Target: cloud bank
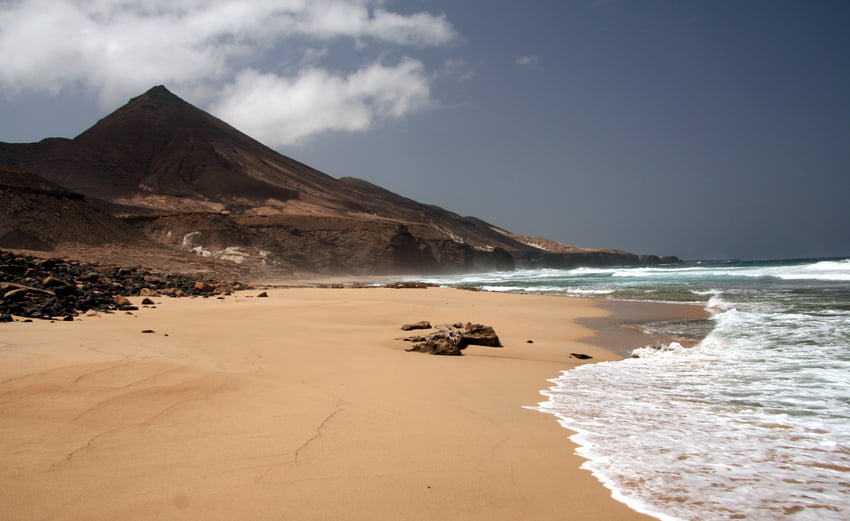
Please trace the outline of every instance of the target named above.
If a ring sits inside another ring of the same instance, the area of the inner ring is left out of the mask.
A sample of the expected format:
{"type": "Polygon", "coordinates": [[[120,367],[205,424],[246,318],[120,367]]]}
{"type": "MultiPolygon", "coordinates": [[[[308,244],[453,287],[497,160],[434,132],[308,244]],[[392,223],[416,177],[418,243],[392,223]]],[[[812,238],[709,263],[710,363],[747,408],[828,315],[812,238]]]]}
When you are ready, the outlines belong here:
{"type": "Polygon", "coordinates": [[[245,132],[272,146],[291,144],[325,131],[362,131],[383,120],[404,117],[430,105],[430,77],[421,61],[402,54],[422,48],[449,45],[458,35],[444,16],[427,13],[399,14],[386,9],[383,1],[379,0],[0,0],[0,87],[8,97],[28,91],[54,94],[67,89],[94,94],[103,109],[113,108],[155,84],[164,84],[207,105],[213,112],[245,132]],[[372,58],[364,58],[347,72],[316,63],[333,58],[326,47],[341,42],[353,49],[373,48],[372,58]],[[280,57],[293,46],[303,50],[301,58],[294,67],[280,57]],[[402,57],[389,62],[381,56],[400,48],[402,57]]]}
{"type": "Polygon", "coordinates": [[[429,87],[423,64],[417,60],[408,59],[393,67],[373,64],[348,76],[337,76],[321,69],[306,69],[293,79],[247,69],[240,73],[234,82],[224,89],[222,98],[212,107],[212,111],[228,122],[250,122],[252,136],[271,146],[277,146],[299,141],[324,131],[354,131],[368,129],[377,120],[403,117],[429,104],[429,87]]]}

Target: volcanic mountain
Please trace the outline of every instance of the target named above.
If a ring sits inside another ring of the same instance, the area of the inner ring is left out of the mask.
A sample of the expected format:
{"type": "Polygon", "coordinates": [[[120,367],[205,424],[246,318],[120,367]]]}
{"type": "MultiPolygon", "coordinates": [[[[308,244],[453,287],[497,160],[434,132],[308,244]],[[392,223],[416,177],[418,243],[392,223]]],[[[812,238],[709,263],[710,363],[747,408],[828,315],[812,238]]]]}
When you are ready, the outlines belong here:
{"type": "MultiPolygon", "coordinates": [[[[103,234],[109,234],[113,243],[153,252],[150,264],[155,264],[163,248],[221,259],[264,274],[300,272],[370,274],[374,273],[508,269],[518,266],[560,266],[656,263],[678,259],[641,256],[614,250],[585,249],[511,233],[476,219],[408,199],[356,178],[334,178],[272,150],[220,120],[177,97],[160,85],[137,97],[73,139],[49,138],[36,143],[0,143],[0,167],[5,167],[5,197],[11,198],[33,193],[22,173],[29,172],[34,184],[50,187],[40,192],[64,193],[111,223],[90,226],[89,241],[82,239],[84,224],[75,225],[74,238],[57,235],[39,237],[38,226],[18,235],[14,216],[0,213],[0,231],[7,230],[2,242],[7,247],[45,250],[68,244],[103,243],[103,234]]],[[[78,215],[67,214],[59,222],[79,221],[78,215]]]]}

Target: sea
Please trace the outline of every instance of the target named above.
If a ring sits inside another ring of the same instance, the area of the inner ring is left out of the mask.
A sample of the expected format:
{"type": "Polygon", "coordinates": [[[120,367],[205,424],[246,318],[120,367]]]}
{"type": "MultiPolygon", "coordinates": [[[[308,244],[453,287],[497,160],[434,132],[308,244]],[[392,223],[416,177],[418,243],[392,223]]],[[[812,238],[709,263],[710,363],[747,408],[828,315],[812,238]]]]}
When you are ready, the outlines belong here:
{"type": "Polygon", "coordinates": [[[625,360],[582,365],[551,380],[551,387],[541,392],[546,400],[530,408],[554,415],[576,443],[587,468],[624,504],[662,520],[850,520],[850,259],[809,259],[805,260],[697,262],[662,266],[523,270],[430,278],[425,280],[447,286],[470,286],[485,290],[630,300],[698,303],[710,311],[711,319],[646,325],[648,332],[667,337],[702,339],[694,346],[657,342],[637,349],[625,360]]]}

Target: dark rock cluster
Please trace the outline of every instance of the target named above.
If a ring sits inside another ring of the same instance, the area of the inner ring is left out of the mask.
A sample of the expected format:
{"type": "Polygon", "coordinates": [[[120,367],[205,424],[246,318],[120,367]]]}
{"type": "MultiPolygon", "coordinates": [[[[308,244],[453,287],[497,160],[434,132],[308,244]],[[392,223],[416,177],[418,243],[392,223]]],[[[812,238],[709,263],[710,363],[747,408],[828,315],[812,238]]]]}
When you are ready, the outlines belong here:
{"type": "MultiPolygon", "coordinates": [[[[437,325],[435,331],[425,336],[413,336],[402,339],[415,343],[409,348],[405,350],[409,352],[420,352],[437,355],[459,356],[468,345],[476,345],[494,347],[502,347],[500,340],[492,327],[480,324],[463,323],[437,325]]],[[[430,324],[426,320],[415,324],[405,324],[401,330],[422,329],[430,329],[430,324]]]]}
{"type": "Polygon", "coordinates": [[[13,321],[12,316],[34,319],[56,319],[73,320],[74,316],[90,311],[104,312],[136,309],[127,296],[160,297],[207,296],[215,294],[228,294],[235,290],[250,288],[239,282],[234,283],[201,281],[184,275],[155,273],[136,268],[131,268],[83,263],[60,259],[44,259],[15,254],[0,250],[0,321],[13,321]]]}

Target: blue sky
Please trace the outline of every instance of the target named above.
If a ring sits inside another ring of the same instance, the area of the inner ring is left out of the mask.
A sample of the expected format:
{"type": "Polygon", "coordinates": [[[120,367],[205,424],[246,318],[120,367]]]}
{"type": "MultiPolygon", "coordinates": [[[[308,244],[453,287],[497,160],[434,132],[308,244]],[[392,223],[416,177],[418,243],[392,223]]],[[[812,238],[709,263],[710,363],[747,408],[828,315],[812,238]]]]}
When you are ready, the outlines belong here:
{"type": "Polygon", "coordinates": [[[850,1],[494,1],[487,2],[340,0],[182,0],[135,2],[50,0],[0,1],[0,141],[31,142],[49,136],[73,137],[131,98],[158,83],[283,153],[337,177],[358,176],[411,198],[484,219],[512,231],[578,245],[696,258],[767,258],[850,255],[850,1]]]}

